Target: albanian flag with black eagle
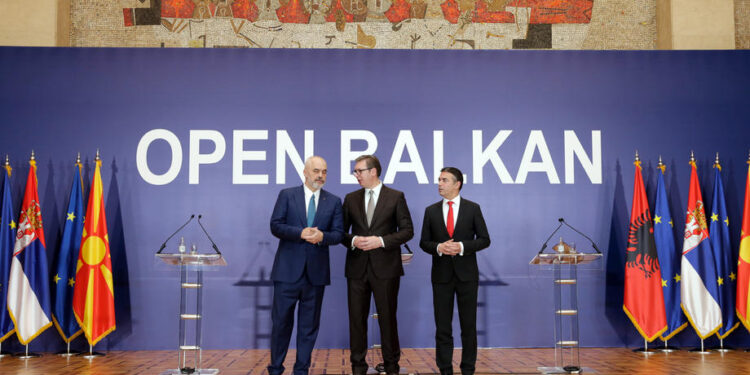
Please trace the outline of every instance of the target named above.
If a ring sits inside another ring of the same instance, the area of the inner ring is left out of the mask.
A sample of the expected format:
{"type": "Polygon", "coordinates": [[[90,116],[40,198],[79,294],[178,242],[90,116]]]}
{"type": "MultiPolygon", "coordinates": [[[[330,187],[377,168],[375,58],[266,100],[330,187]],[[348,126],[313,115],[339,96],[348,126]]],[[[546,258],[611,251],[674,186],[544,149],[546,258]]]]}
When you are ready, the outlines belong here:
{"type": "Polygon", "coordinates": [[[653,231],[653,225],[642,176],[640,161],[635,161],[636,165],[633,198],[626,256],[623,309],[644,339],[651,342],[667,329],[666,316],[662,289],[663,283],[655,243],[653,231]]]}

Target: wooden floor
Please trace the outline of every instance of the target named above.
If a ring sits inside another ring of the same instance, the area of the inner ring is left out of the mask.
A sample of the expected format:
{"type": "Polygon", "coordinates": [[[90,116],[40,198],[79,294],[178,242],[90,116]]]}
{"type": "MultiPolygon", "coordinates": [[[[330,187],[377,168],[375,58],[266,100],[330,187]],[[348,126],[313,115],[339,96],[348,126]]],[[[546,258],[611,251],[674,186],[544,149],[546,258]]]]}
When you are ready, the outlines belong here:
{"type": "MultiPolygon", "coordinates": [[[[715,352],[705,355],[681,351],[667,354],[657,353],[646,355],[623,348],[590,348],[581,350],[581,364],[599,374],[746,374],[750,373],[750,352],[738,351],[723,354],[715,352]]],[[[65,374],[88,375],[158,374],[167,369],[177,367],[175,351],[129,351],[124,352],[109,352],[106,356],[90,360],[78,357],[66,358],[48,354],[36,359],[22,360],[11,357],[0,358],[0,375],[19,374],[65,374]]],[[[554,366],[554,353],[552,349],[479,349],[476,374],[536,374],[538,366],[554,366]]],[[[265,368],[269,360],[269,350],[231,350],[227,351],[203,351],[204,368],[218,368],[221,374],[231,375],[250,374],[267,374],[265,368]]],[[[350,372],[347,350],[315,350],[310,374],[346,374],[350,372]]],[[[434,362],[434,349],[404,349],[400,365],[410,373],[419,374],[433,374],[437,372],[434,362]]],[[[295,351],[290,351],[285,364],[287,369],[285,373],[291,373],[295,351]]],[[[457,350],[454,357],[454,365],[457,374],[461,351],[457,350]]],[[[368,361],[372,364],[375,358],[372,353],[368,355],[368,361]]]]}

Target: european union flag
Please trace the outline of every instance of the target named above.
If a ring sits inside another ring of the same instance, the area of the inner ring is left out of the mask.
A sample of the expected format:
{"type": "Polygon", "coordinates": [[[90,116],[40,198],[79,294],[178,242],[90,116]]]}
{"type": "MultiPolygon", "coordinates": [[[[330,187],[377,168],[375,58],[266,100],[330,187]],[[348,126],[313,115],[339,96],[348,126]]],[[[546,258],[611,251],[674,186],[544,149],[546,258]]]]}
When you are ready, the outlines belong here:
{"type": "Polygon", "coordinates": [[[715,260],[719,297],[719,304],[721,308],[723,325],[716,334],[721,339],[727,337],[739,324],[735,314],[735,300],[736,280],[735,263],[731,260],[736,259],[732,254],[733,253],[730,242],[729,227],[723,184],[721,178],[721,167],[717,160],[715,164],[715,179],[709,228],[710,238],[715,260]]]}
{"type": "Polygon", "coordinates": [[[81,175],[81,165],[78,161],[75,168],[75,174],[69,200],[60,248],[57,258],[56,273],[53,278],[54,290],[53,320],[58,331],[65,342],[69,342],[79,335],[82,331],[73,314],[72,302],[75,282],[76,266],[78,258],[84,223],[84,217],[81,175]]]}
{"type": "Polygon", "coordinates": [[[9,275],[15,241],[15,234],[16,224],[13,218],[13,206],[10,188],[10,178],[11,170],[6,158],[6,163],[5,168],[7,172],[4,180],[3,195],[0,222],[0,309],[0,343],[10,336],[16,331],[12,320],[9,315],[7,307],[7,296],[9,275]]]}
{"type": "Polygon", "coordinates": [[[686,327],[688,323],[684,316],[681,308],[680,287],[680,254],[675,245],[672,218],[668,203],[664,179],[664,166],[660,164],[656,192],[654,224],[654,234],[659,262],[661,267],[662,285],[668,329],[661,336],[662,340],[668,340],[686,327]]]}

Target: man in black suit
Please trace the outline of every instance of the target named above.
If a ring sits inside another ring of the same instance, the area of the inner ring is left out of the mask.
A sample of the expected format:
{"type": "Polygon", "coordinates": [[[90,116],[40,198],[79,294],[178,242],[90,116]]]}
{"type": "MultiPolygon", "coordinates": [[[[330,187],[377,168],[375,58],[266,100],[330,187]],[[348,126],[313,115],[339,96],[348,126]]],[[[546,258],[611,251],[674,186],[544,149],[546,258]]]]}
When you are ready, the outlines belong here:
{"type": "Polygon", "coordinates": [[[367,343],[367,322],[370,306],[371,295],[374,296],[381,336],[382,353],[386,373],[395,374],[399,372],[400,347],[398,333],[396,315],[400,278],[404,273],[401,261],[400,246],[413,237],[413,226],[404,193],[384,186],[379,179],[381,167],[377,158],[372,155],[363,155],[356,159],[353,173],[362,188],[346,195],[343,206],[344,233],[342,243],[348,249],[346,258],[345,273],[347,279],[351,359],[353,374],[362,375],[369,369],[366,361],[367,343]]]}
{"type": "Polygon", "coordinates": [[[452,360],[453,347],[452,324],[454,304],[454,295],[457,299],[463,351],[460,366],[462,375],[474,374],[477,354],[477,339],[476,322],[479,273],[475,253],[490,246],[490,237],[479,205],[461,197],[459,193],[463,184],[463,174],[457,168],[447,167],[441,170],[438,184],[439,192],[443,199],[425,209],[420,245],[423,250],[432,256],[432,266],[431,277],[433,289],[433,300],[436,329],[436,363],[442,375],[453,375],[452,360]]]}

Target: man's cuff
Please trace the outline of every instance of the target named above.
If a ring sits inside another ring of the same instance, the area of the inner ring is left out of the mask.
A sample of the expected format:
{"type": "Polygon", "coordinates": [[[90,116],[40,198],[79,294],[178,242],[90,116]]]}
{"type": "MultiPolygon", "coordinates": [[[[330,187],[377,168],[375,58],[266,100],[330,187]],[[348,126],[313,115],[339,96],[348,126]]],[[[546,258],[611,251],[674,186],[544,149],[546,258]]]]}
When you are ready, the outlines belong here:
{"type": "Polygon", "coordinates": [[[457,255],[462,256],[464,255],[464,246],[462,242],[459,242],[461,249],[460,253],[457,255]]]}
{"type": "Polygon", "coordinates": [[[438,256],[442,256],[443,255],[439,250],[439,245],[440,245],[439,243],[436,247],[436,251],[438,256]]]}
{"type": "Polygon", "coordinates": [[[353,236],[352,241],[350,247],[351,250],[354,250],[355,248],[354,244],[355,240],[358,236],[353,236]]]}
{"type": "Polygon", "coordinates": [[[382,237],[382,236],[377,237],[379,238],[381,245],[381,247],[385,248],[383,247],[385,247],[383,238],[382,237]]]}

